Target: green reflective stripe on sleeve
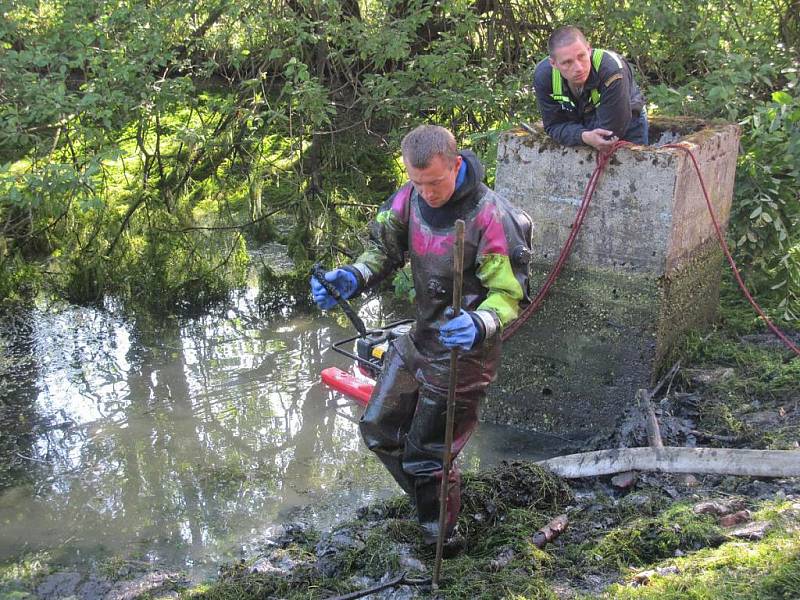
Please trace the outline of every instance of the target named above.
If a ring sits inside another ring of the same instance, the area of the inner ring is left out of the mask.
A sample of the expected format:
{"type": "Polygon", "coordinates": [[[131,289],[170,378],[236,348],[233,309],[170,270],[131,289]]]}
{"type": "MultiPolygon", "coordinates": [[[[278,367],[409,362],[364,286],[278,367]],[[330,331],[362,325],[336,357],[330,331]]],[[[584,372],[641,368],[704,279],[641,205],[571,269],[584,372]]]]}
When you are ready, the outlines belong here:
{"type": "Polygon", "coordinates": [[[568,96],[564,95],[563,88],[563,79],[559,69],[552,68],[551,75],[551,84],[552,90],[551,97],[555,102],[564,103],[574,106],[574,104],[568,96]]]}
{"type": "Polygon", "coordinates": [[[377,213],[375,219],[379,224],[385,224],[392,218],[393,214],[392,210],[387,210],[377,213]]]}
{"type": "MultiPolygon", "coordinates": [[[[592,55],[592,63],[594,67],[595,71],[599,72],[600,67],[604,54],[604,50],[600,49],[594,49],[592,55]]],[[[595,107],[599,106],[601,99],[601,95],[598,89],[593,89],[590,93],[590,100],[595,107]]]]}
{"type": "Polygon", "coordinates": [[[513,272],[508,255],[490,254],[479,259],[479,265],[476,274],[481,283],[489,290],[487,297],[477,308],[477,310],[491,310],[496,314],[502,328],[516,318],[519,312],[519,303],[523,296],[523,291],[513,272]]]}
{"type": "Polygon", "coordinates": [[[562,77],[558,69],[552,68],[551,76],[552,84],[552,90],[553,96],[563,96],[562,77]]]}
{"type": "Polygon", "coordinates": [[[599,71],[600,65],[602,61],[604,53],[604,50],[600,49],[594,49],[592,56],[592,62],[594,67],[596,71],[599,71]]]}

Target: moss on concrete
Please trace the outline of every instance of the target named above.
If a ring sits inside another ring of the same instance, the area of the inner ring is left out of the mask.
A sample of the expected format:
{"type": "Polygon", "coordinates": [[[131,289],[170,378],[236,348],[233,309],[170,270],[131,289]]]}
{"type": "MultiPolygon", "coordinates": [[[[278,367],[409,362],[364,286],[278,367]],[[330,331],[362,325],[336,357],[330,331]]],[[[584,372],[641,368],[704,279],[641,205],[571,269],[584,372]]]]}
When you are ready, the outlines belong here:
{"type": "MultiPolygon", "coordinates": [[[[486,420],[531,427],[578,440],[612,433],[618,416],[628,407],[637,389],[651,387],[676,359],[681,341],[689,329],[702,328],[713,322],[718,302],[722,254],[715,239],[709,239],[701,208],[695,205],[696,182],[683,154],[673,149],[633,147],[612,157],[569,263],[540,310],[506,345],[503,368],[482,413],[486,420]]],[[[596,152],[586,147],[569,148],[558,145],[538,127],[531,132],[513,131],[500,146],[500,159],[504,164],[503,177],[498,169],[498,189],[513,202],[530,211],[537,225],[534,241],[535,255],[543,262],[533,266],[534,286],[544,280],[569,231],[586,180],[591,176],[596,152]]],[[[651,119],[654,138],[667,132],[700,148],[701,169],[720,171],[721,183],[711,196],[715,205],[727,207],[735,160],[736,125],[680,117],[651,119]]]]}
{"type": "MultiPolygon", "coordinates": [[[[575,438],[586,438],[602,429],[612,429],[616,418],[632,396],[628,390],[646,386],[651,378],[651,367],[656,351],[657,309],[661,292],[657,278],[603,269],[565,269],[544,304],[505,345],[499,379],[490,391],[483,413],[486,420],[525,425],[575,438]]],[[[534,281],[544,281],[549,266],[538,264],[534,266],[534,281]]]]}
{"type": "Polygon", "coordinates": [[[716,239],[712,239],[698,249],[678,267],[663,277],[660,283],[661,291],[660,311],[656,333],[656,352],[653,363],[651,384],[674,363],[678,356],[681,343],[689,331],[707,326],[714,321],[719,303],[720,274],[724,266],[724,256],[716,239]]]}

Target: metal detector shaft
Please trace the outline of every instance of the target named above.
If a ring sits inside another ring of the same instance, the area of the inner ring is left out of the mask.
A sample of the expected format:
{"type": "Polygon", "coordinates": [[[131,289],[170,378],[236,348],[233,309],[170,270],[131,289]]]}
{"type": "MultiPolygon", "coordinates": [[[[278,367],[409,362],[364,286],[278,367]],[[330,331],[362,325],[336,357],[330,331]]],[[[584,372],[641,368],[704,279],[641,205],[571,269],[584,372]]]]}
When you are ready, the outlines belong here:
{"type": "Polygon", "coordinates": [[[367,336],[367,330],[363,322],[350,305],[341,295],[331,282],[325,280],[325,271],[318,262],[312,266],[312,274],[326,290],[336,301],[359,333],[361,337],[367,336]]]}
{"type": "MultiPolygon", "coordinates": [[[[450,365],[445,434],[442,475],[440,491],[440,507],[435,561],[432,579],[432,586],[434,590],[438,589],[443,551],[449,482],[449,474],[451,466],[453,434],[455,411],[455,398],[457,382],[457,370],[458,348],[452,348],[450,354],[450,365]]],[[[460,314],[461,309],[463,278],[464,221],[459,219],[455,224],[454,264],[453,312],[455,317],[460,314]]]]}

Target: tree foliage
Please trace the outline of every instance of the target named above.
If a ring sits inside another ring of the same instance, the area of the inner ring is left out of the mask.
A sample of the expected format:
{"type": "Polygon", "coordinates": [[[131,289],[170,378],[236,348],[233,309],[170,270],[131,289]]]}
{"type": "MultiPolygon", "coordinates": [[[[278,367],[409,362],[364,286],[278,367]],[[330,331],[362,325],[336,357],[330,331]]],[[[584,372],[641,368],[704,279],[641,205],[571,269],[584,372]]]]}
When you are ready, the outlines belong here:
{"type": "Polygon", "coordinates": [[[407,129],[427,120],[448,126],[492,166],[495,133],[519,121],[536,117],[528,80],[553,28],[566,21],[583,25],[595,45],[620,50],[638,66],[650,100],[660,112],[724,118],[741,122],[745,131],[732,225],[738,255],[750,264],[760,288],[777,286],[775,303],[787,316],[798,315],[798,132],[797,51],[800,33],[797,0],[672,0],[635,3],[587,0],[555,4],[545,0],[461,0],[447,4],[428,0],[267,0],[205,0],[149,3],[138,0],[5,0],[0,28],[0,255],[0,290],[6,298],[21,292],[35,270],[73,299],[87,302],[109,292],[156,306],[203,307],[242,283],[247,260],[246,243],[274,239],[287,243],[295,260],[326,259],[339,261],[359,250],[355,231],[400,180],[396,147],[407,129]]]}

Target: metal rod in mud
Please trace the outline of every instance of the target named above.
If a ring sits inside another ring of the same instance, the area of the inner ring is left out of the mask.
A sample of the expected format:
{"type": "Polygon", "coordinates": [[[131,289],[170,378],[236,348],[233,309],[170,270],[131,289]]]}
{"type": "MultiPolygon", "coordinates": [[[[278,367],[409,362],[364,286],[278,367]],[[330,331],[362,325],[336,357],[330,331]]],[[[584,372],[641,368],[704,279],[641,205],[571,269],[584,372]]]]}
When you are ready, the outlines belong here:
{"type": "MultiPolygon", "coordinates": [[[[432,581],[432,587],[435,591],[438,587],[443,551],[449,482],[449,475],[451,463],[455,408],[455,396],[457,381],[457,371],[458,347],[450,349],[450,365],[444,445],[442,475],[440,491],[440,507],[435,560],[432,581]]],[[[453,311],[453,316],[457,317],[460,313],[461,308],[463,279],[464,221],[459,219],[455,224],[454,264],[453,311]]]]}
{"type": "Polygon", "coordinates": [[[325,273],[320,263],[315,263],[312,268],[311,273],[335,300],[345,313],[348,318],[357,330],[361,337],[365,337],[368,333],[365,324],[355,312],[346,299],[344,299],[332,283],[325,279],[325,273]]]}

